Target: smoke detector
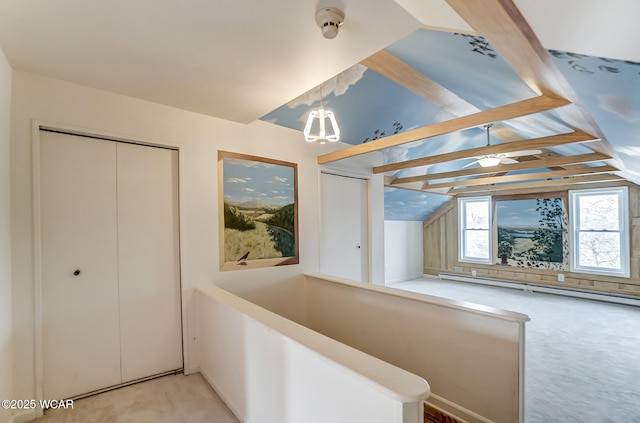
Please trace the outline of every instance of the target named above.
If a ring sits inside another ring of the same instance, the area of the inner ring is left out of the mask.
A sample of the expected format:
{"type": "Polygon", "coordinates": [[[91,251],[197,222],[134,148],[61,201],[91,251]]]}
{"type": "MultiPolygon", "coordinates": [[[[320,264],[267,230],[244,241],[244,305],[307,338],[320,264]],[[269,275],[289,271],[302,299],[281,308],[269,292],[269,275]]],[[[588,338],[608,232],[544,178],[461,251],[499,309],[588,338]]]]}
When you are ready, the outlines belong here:
{"type": "Polygon", "coordinates": [[[339,31],[339,27],[344,23],[344,12],[336,8],[330,7],[322,8],[316,11],[315,18],[317,24],[320,28],[323,36],[328,39],[332,39],[336,37],[339,31]]]}

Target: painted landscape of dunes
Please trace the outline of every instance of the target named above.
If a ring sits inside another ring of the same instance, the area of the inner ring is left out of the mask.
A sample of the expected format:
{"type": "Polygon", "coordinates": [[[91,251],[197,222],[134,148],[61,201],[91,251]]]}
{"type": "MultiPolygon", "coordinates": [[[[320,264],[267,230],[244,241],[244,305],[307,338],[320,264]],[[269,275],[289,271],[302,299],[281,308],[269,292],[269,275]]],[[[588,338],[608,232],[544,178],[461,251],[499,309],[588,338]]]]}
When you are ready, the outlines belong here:
{"type": "Polygon", "coordinates": [[[222,225],[221,261],[223,270],[291,264],[298,263],[297,232],[296,164],[232,153],[219,152],[221,189],[222,225]]]}

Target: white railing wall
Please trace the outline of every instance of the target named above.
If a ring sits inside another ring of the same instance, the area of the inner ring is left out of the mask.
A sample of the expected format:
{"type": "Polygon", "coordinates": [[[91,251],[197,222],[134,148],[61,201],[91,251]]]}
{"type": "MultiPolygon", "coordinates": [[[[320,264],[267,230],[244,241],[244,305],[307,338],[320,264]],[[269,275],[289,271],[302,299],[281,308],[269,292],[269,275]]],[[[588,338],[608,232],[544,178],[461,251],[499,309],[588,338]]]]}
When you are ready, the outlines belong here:
{"type": "Polygon", "coordinates": [[[380,423],[417,423],[422,421],[423,401],[429,394],[429,385],[422,378],[327,337],[260,307],[216,286],[208,285],[196,289],[197,334],[200,347],[200,371],[241,422],[316,423],[348,423],[357,422],[380,423]]]}
{"type": "Polygon", "coordinates": [[[427,379],[433,392],[427,402],[469,422],[523,422],[524,340],[525,322],[530,319],[526,315],[468,303],[423,295],[316,274],[306,274],[307,327],[427,379]]]}

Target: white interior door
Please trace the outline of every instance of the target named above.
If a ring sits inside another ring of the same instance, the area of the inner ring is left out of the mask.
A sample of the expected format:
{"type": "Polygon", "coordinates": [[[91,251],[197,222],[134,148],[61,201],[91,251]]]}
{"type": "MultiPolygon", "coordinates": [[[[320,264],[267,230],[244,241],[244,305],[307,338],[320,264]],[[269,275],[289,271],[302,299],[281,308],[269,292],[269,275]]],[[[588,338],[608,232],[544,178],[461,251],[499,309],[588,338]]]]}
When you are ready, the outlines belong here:
{"type": "Polygon", "coordinates": [[[326,173],[321,173],[321,182],[320,272],[357,281],[368,282],[368,210],[367,181],[363,179],[342,176],[326,173]]]}
{"type": "Polygon", "coordinates": [[[117,275],[117,225],[115,168],[116,164],[116,143],[41,131],[40,137],[42,284],[44,399],[67,398],[120,383],[120,343],[117,275]]]}
{"type": "Polygon", "coordinates": [[[178,179],[178,156],[177,151],[41,131],[40,136],[40,169],[43,335],[43,377],[44,399],[68,398],[177,369],[183,368],[179,252],[178,179]]]}
{"type": "Polygon", "coordinates": [[[181,317],[178,208],[178,151],[130,144],[118,143],[117,150],[118,224],[118,242],[122,376],[123,382],[182,368],[181,317]]]}

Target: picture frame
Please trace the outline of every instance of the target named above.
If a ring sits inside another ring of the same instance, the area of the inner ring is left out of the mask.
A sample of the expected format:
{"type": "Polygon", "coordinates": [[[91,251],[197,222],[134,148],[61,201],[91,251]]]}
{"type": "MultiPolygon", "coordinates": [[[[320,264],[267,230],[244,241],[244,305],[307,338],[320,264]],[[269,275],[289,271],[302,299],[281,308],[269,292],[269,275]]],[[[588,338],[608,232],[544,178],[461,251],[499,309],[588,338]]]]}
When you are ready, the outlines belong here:
{"type": "Polygon", "coordinates": [[[279,160],[219,150],[218,154],[219,252],[221,271],[237,270],[299,264],[297,164],[279,160]]]}

